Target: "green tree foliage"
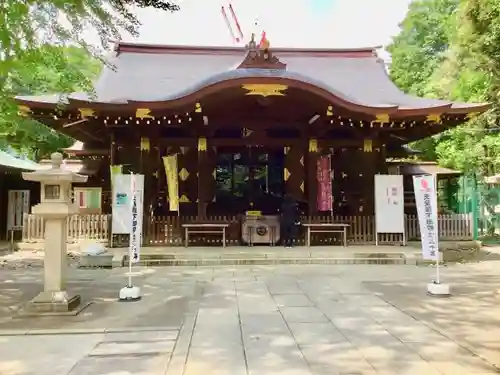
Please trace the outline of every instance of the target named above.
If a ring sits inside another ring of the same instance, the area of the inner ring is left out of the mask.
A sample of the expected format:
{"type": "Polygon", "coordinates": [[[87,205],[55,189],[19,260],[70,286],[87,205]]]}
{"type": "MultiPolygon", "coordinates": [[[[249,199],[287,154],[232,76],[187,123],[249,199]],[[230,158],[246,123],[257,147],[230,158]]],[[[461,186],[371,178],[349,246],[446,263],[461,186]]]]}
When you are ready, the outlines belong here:
{"type": "Polygon", "coordinates": [[[39,123],[16,117],[16,110],[11,100],[13,96],[21,94],[68,93],[76,89],[91,92],[91,80],[94,76],[94,69],[98,69],[99,64],[89,58],[89,55],[104,62],[102,53],[109,45],[112,40],[120,40],[122,33],[137,35],[139,22],[134,13],[134,7],[152,7],[164,11],[175,11],[180,8],[173,2],[164,0],[29,0],[1,0],[0,5],[0,136],[0,148],[7,142],[17,148],[24,148],[41,155],[68,142],[67,138],[53,133],[46,129],[39,123]],[[88,29],[96,32],[101,42],[100,46],[89,45],[82,37],[88,29]],[[72,45],[79,48],[63,48],[72,45]]]}
{"type": "Polygon", "coordinates": [[[500,2],[492,0],[415,0],[401,26],[401,31],[388,48],[392,55],[391,75],[397,85],[404,91],[415,94],[465,102],[490,102],[494,105],[491,111],[457,128],[434,137],[417,142],[415,146],[424,152],[423,157],[437,160],[443,165],[468,172],[492,173],[500,170],[500,135],[496,132],[500,101],[498,97],[500,78],[500,2]]]}
{"type": "MultiPolygon", "coordinates": [[[[86,89],[86,82],[96,77],[102,66],[101,62],[89,56],[85,50],[75,47],[57,47],[45,45],[39,55],[45,59],[33,61],[28,60],[17,69],[11,73],[9,81],[9,91],[19,95],[37,95],[81,91],[86,89]],[[52,61],[65,61],[64,66],[53,65],[52,61]],[[52,59],[51,54],[57,54],[62,56],[52,59]],[[79,81],[80,76],[86,77],[84,81],[79,81]]],[[[36,158],[40,158],[54,151],[70,145],[72,141],[67,137],[54,131],[42,124],[30,118],[17,116],[17,106],[10,101],[4,101],[0,108],[0,149],[9,145],[36,158]]]]}

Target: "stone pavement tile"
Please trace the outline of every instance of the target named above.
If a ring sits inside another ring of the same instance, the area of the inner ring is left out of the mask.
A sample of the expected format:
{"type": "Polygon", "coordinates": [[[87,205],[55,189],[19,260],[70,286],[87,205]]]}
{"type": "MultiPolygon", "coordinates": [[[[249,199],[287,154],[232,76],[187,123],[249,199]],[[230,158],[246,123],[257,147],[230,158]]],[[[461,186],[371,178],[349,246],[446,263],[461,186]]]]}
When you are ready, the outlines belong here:
{"type": "Polygon", "coordinates": [[[179,330],[161,330],[157,331],[150,331],[128,332],[120,332],[106,333],[104,337],[104,342],[118,342],[125,341],[132,342],[143,341],[176,340],[179,333],[179,330]]]}
{"type": "Polygon", "coordinates": [[[481,373],[498,372],[492,364],[487,362],[473,353],[454,342],[436,341],[437,342],[419,343],[408,343],[406,345],[414,350],[423,358],[433,365],[442,372],[453,374],[453,371],[468,371],[472,374],[481,373]]]}
{"type": "Polygon", "coordinates": [[[316,303],[326,303],[330,302],[335,303],[342,303],[345,307],[346,300],[343,294],[341,294],[335,291],[329,290],[331,291],[320,291],[306,292],[307,297],[312,301],[316,303]]]}
{"type": "Polygon", "coordinates": [[[180,330],[178,338],[170,359],[166,373],[163,375],[183,375],[188,354],[191,340],[194,329],[196,318],[196,314],[187,314],[185,318],[182,326],[180,330]]]}
{"type": "Polygon", "coordinates": [[[190,348],[185,368],[183,375],[247,375],[245,359],[243,349],[241,345],[234,345],[224,348],[213,347],[211,348],[199,348],[201,347],[190,348]]]}
{"type": "Polygon", "coordinates": [[[278,311],[273,313],[257,314],[240,314],[241,324],[241,328],[244,334],[253,335],[251,334],[268,333],[284,333],[289,332],[287,325],[282,316],[278,311]]]}
{"type": "Polygon", "coordinates": [[[67,375],[71,369],[78,361],[86,356],[103,338],[103,334],[91,334],[89,335],[67,335],[39,336],[24,336],[0,337],[0,375],[67,375]]]}
{"type": "Polygon", "coordinates": [[[167,353],[172,352],[175,342],[171,340],[161,340],[159,341],[147,341],[125,342],[101,342],[92,350],[91,355],[94,356],[124,355],[129,354],[133,355],[138,354],[144,354],[167,353]]]}
{"type": "Polygon", "coordinates": [[[243,341],[245,350],[250,350],[256,347],[267,347],[270,351],[286,348],[297,349],[297,343],[293,337],[290,332],[274,333],[259,332],[261,333],[247,334],[243,333],[243,341]]]}
{"type": "Polygon", "coordinates": [[[347,339],[330,323],[289,323],[289,327],[296,341],[300,345],[307,345],[337,343],[347,342],[347,339]]]}
{"type": "Polygon", "coordinates": [[[304,294],[283,294],[281,295],[275,295],[274,300],[276,304],[281,307],[303,307],[314,306],[313,302],[304,294]]]}
{"type": "Polygon", "coordinates": [[[277,294],[299,294],[303,293],[302,289],[298,285],[295,279],[293,278],[290,280],[286,280],[272,279],[266,282],[267,287],[270,293],[274,295],[277,294]]]}
{"type": "Polygon", "coordinates": [[[386,301],[380,298],[375,295],[369,294],[343,294],[344,299],[346,303],[354,305],[363,307],[368,306],[387,306],[388,304],[386,301]]]}
{"type": "Polygon", "coordinates": [[[353,311],[349,313],[341,312],[337,312],[330,310],[323,310],[324,314],[327,316],[337,329],[342,330],[340,331],[347,330],[354,331],[363,330],[371,326],[376,325],[376,322],[370,318],[366,316],[358,309],[358,312],[353,311]]]}
{"type": "Polygon", "coordinates": [[[498,373],[493,367],[481,360],[474,360],[457,358],[453,360],[430,361],[429,364],[438,370],[441,374],[446,375],[476,375],[491,374],[498,373]]]}
{"type": "Polygon", "coordinates": [[[317,344],[308,346],[301,346],[301,350],[307,362],[312,370],[314,374],[366,374],[375,375],[375,371],[363,357],[362,353],[349,343],[345,342],[334,344],[317,344]]]}
{"type": "Polygon", "coordinates": [[[295,322],[300,323],[328,322],[328,318],[318,309],[315,307],[281,307],[280,310],[286,322],[289,323],[295,322]]]}
{"type": "Polygon", "coordinates": [[[439,333],[432,329],[422,323],[414,322],[410,324],[406,324],[397,322],[393,322],[392,324],[383,324],[383,327],[391,334],[397,338],[401,341],[407,343],[411,343],[421,342],[423,343],[440,341],[446,338],[439,333]]]}
{"type": "Polygon", "coordinates": [[[250,348],[246,348],[245,352],[248,366],[248,375],[261,375],[265,374],[280,375],[312,375],[310,369],[301,352],[296,345],[293,347],[288,346],[280,347],[269,346],[265,344],[263,345],[257,345],[250,348]]]}
{"type": "Polygon", "coordinates": [[[120,355],[122,356],[100,357],[88,357],[78,362],[74,368],[67,374],[70,375],[114,375],[119,374],[150,375],[164,375],[168,360],[168,355],[162,355],[134,356],[120,355]]]}

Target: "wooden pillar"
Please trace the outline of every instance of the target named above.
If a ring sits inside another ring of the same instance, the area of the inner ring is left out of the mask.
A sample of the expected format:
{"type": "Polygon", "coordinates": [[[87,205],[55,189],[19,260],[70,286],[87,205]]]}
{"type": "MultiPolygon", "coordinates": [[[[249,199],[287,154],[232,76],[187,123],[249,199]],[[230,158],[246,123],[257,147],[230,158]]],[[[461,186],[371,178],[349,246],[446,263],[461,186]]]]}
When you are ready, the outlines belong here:
{"type": "MultiPolygon", "coordinates": [[[[143,223],[147,223],[149,219],[152,215],[153,203],[153,186],[154,182],[153,175],[152,166],[150,158],[151,152],[151,148],[150,139],[147,137],[141,137],[140,142],[140,156],[139,173],[144,175],[144,190],[143,213],[143,223]]],[[[143,225],[144,229],[147,226],[143,225]]]]}
{"type": "Polygon", "coordinates": [[[298,146],[291,147],[284,147],[284,153],[285,155],[283,176],[285,185],[285,193],[291,195],[296,200],[300,202],[305,201],[305,179],[304,156],[304,151],[302,147],[298,146]]]}
{"type": "Polygon", "coordinates": [[[318,189],[317,172],[317,163],[319,158],[317,140],[315,139],[310,139],[309,144],[307,156],[307,184],[306,188],[307,192],[308,208],[308,214],[311,216],[317,214],[317,193],[318,189]]]}
{"type": "Polygon", "coordinates": [[[202,218],[206,217],[207,213],[207,205],[210,198],[208,195],[209,191],[209,181],[212,177],[212,171],[210,168],[208,161],[207,143],[207,139],[201,136],[198,140],[198,158],[197,162],[198,178],[198,191],[197,193],[198,197],[197,210],[198,218],[202,218]]]}

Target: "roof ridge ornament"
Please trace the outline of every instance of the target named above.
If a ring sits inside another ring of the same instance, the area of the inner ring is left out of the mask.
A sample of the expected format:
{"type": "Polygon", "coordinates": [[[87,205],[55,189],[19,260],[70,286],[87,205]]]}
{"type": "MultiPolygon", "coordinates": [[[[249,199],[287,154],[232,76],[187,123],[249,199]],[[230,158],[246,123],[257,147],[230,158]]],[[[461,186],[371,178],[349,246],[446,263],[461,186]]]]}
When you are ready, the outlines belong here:
{"type": "Polygon", "coordinates": [[[277,57],[273,55],[270,49],[270,44],[267,38],[258,46],[255,40],[255,34],[252,32],[251,39],[247,45],[247,53],[244,59],[237,69],[275,69],[286,70],[286,64],[280,61],[277,57]]]}

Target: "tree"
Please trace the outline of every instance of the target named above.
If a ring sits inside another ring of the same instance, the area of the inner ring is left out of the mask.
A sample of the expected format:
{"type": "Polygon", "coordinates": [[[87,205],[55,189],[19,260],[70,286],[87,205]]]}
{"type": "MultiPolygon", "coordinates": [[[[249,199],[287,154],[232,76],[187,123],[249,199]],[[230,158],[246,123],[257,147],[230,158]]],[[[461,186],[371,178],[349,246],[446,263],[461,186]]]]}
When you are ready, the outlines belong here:
{"type": "Polygon", "coordinates": [[[407,15],[400,25],[401,31],[393,40],[387,49],[391,54],[392,58],[391,69],[391,77],[396,84],[406,92],[421,96],[425,94],[425,89],[428,79],[444,58],[444,54],[447,50],[450,42],[449,37],[450,20],[458,6],[460,0],[416,0],[411,3],[407,15]]]}
{"type": "Polygon", "coordinates": [[[90,60],[88,55],[104,62],[102,51],[108,47],[111,40],[121,40],[121,31],[136,35],[139,22],[133,11],[133,7],[152,7],[165,11],[175,11],[180,8],[172,1],[158,0],[29,0],[5,0],[0,3],[0,132],[4,136],[0,141],[0,147],[8,143],[36,154],[43,154],[66,145],[68,141],[67,137],[55,134],[37,122],[16,117],[17,110],[11,101],[12,97],[19,94],[68,93],[76,90],[92,92],[91,80],[94,76],[93,71],[98,64],[94,60],[90,60]],[[102,49],[90,46],[81,36],[88,27],[93,29],[99,34],[102,49]],[[79,48],[63,48],[68,46],[75,46],[79,48]]]}
{"type": "MultiPolygon", "coordinates": [[[[37,95],[81,91],[85,89],[86,83],[78,80],[79,75],[84,76],[86,80],[93,80],[102,68],[100,61],[90,57],[85,50],[75,47],[56,47],[48,46],[41,47],[40,56],[46,56],[43,61],[28,61],[11,74],[9,90],[18,95],[37,95]],[[61,54],[66,62],[63,68],[49,64],[54,60],[49,56],[53,54],[61,54]],[[77,72],[74,76],[71,72],[77,72]]],[[[72,141],[69,137],[56,132],[33,119],[17,116],[17,107],[9,100],[0,105],[0,148],[11,146],[37,159],[46,156],[50,153],[70,145],[72,141]]]]}
{"type": "MultiPolygon", "coordinates": [[[[10,73],[19,69],[20,62],[44,60],[48,57],[41,54],[45,51],[41,47],[50,44],[65,45],[72,44],[83,48],[95,57],[101,57],[101,50],[89,45],[82,37],[83,31],[90,27],[98,33],[103,48],[107,48],[111,40],[119,40],[123,31],[136,35],[139,22],[133,11],[133,6],[142,7],[152,7],[167,11],[175,11],[180,8],[173,2],[162,0],[75,0],[71,1],[61,0],[5,0],[0,3],[0,64],[0,93],[4,94],[9,89],[8,80],[10,73]]],[[[51,64],[64,68],[68,67],[64,54],[48,54],[53,60],[51,64]]],[[[82,74],[79,79],[86,79],[82,74]]]]}
{"type": "MultiPolygon", "coordinates": [[[[496,68],[492,70],[481,40],[487,41],[491,46],[491,20],[481,29],[488,37],[480,38],[477,34],[477,28],[474,20],[470,17],[471,12],[480,18],[485,18],[471,8],[471,4],[475,3],[482,13],[492,16],[491,10],[483,7],[484,1],[448,0],[415,0],[401,26],[401,31],[389,48],[393,54],[392,58],[391,75],[397,85],[404,91],[419,95],[465,102],[479,102],[492,101],[492,94],[495,90],[493,83],[500,70],[496,68]]],[[[467,173],[478,172],[485,175],[500,163],[496,156],[500,156],[500,138],[492,127],[496,122],[495,109],[463,125],[439,135],[416,142],[414,147],[423,151],[423,158],[439,161],[442,165],[461,170],[467,173]]]]}

